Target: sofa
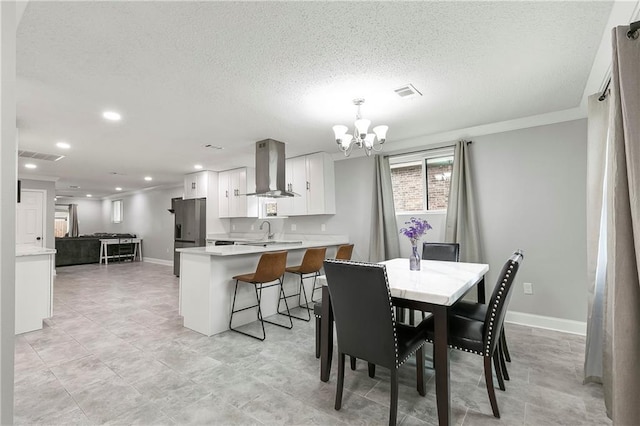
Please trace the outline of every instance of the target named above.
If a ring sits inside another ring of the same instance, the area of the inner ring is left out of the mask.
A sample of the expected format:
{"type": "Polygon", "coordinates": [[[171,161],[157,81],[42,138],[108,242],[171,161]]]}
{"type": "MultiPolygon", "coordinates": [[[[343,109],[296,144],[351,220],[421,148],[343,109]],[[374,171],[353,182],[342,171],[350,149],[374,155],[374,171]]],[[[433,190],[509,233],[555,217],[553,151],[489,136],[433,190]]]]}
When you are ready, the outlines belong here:
{"type": "MultiPolygon", "coordinates": [[[[56,267],[82,264],[99,263],[100,259],[100,239],[111,238],[134,238],[137,236],[130,234],[96,233],[97,234],[86,235],[75,237],[60,237],[55,239],[55,248],[57,251],[55,258],[55,263],[56,267]]],[[[117,251],[122,254],[133,252],[133,244],[120,244],[118,245],[112,245],[108,246],[108,254],[113,254],[117,251]]]]}

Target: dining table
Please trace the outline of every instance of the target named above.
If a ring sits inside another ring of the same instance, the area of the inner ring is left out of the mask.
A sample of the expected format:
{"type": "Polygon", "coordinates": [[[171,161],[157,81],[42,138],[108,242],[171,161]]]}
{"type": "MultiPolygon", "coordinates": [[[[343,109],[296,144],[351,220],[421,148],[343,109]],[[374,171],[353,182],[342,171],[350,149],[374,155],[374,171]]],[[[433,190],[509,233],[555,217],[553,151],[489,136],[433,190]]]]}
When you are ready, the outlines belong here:
{"type": "MultiPolygon", "coordinates": [[[[450,307],[476,286],[478,290],[478,301],[484,301],[484,277],[490,268],[488,264],[422,260],[420,270],[410,270],[408,258],[397,258],[378,263],[385,265],[393,304],[400,308],[405,308],[432,313],[434,322],[433,357],[434,361],[437,408],[439,425],[450,425],[451,419],[448,336],[448,317],[450,307]]],[[[322,303],[320,343],[321,347],[321,380],[326,383],[329,379],[333,352],[333,341],[334,319],[325,275],[318,279],[322,286],[322,303]]]]}

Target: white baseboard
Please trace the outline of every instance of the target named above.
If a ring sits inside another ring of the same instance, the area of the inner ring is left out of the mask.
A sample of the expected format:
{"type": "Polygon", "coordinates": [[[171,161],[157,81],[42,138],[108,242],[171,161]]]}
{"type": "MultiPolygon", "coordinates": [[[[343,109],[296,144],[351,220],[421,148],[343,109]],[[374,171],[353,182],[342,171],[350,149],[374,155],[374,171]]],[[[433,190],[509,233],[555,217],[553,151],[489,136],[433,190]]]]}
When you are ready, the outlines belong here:
{"type": "Polygon", "coordinates": [[[168,266],[173,266],[173,261],[161,259],[145,257],[143,259],[144,262],[163,265],[168,266]]]}
{"type": "Polygon", "coordinates": [[[512,311],[508,311],[505,318],[505,321],[510,323],[533,327],[563,332],[585,336],[586,334],[587,326],[586,322],[565,319],[512,311]]]}

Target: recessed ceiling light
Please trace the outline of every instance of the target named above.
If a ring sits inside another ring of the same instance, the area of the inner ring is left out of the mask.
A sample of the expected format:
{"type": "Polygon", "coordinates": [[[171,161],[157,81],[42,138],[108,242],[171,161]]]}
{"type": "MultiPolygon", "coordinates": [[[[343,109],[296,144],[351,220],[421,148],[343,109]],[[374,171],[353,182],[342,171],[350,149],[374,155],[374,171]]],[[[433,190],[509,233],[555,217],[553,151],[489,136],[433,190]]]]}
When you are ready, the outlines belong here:
{"type": "Polygon", "coordinates": [[[194,169],[201,170],[199,169],[203,169],[203,166],[199,164],[195,164],[197,165],[194,165],[194,169]]]}
{"type": "Polygon", "coordinates": [[[147,176],[143,179],[146,181],[152,181],[153,178],[149,176],[147,176]]]}
{"type": "Polygon", "coordinates": [[[120,187],[116,187],[115,189],[116,191],[120,191],[123,189],[120,187]]]}
{"type": "Polygon", "coordinates": [[[86,194],[86,197],[90,197],[88,198],[92,197],[92,194],[86,194]]]}
{"type": "Polygon", "coordinates": [[[25,168],[34,169],[38,167],[36,165],[31,163],[27,163],[26,165],[25,163],[25,168]]]}
{"type": "Polygon", "coordinates": [[[59,141],[61,142],[57,142],[56,145],[58,148],[65,149],[69,149],[71,147],[70,144],[67,143],[63,141],[59,141]]]}
{"type": "Polygon", "coordinates": [[[118,113],[114,111],[104,111],[103,113],[103,117],[108,120],[111,121],[117,121],[121,120],[121,115],[118,113]]]}

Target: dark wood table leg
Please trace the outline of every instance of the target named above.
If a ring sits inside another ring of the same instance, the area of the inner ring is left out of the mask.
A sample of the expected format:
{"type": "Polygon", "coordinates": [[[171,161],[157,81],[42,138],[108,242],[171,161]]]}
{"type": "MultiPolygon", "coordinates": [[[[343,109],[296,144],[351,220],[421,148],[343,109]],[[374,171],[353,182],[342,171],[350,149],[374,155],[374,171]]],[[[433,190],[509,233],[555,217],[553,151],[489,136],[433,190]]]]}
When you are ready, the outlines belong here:
{"type": "Polygon", "coordinates": [[[330,374],[331,368],[333,349],[333,323],[334,325],[333,313],[328,288],[326,285],[322,287],[322,306],[321,329],[321,370],[320,377],[322,382],[328,382],[330,374]]]}
{"type": "Polygon", "coordinates": [[[450,402],[449,373],[448,329],[448,307],[441,305],[434,305],[432,312],[434,316],[434,363],[436,378],[436,392],[438,417],[440,426],[449,426],[451,415],[450,402]]]}
{"type": "Polygon", "coordinates": [[[485,288],[485,284],[484,277],[478,282],[477,287],[477,296],[478,302],[484,304],[486,303],[485,288]]]}

